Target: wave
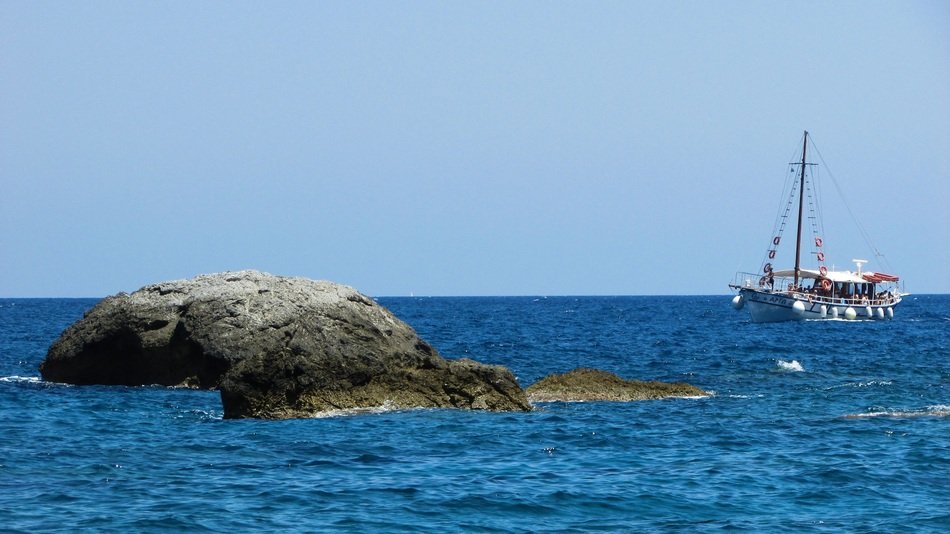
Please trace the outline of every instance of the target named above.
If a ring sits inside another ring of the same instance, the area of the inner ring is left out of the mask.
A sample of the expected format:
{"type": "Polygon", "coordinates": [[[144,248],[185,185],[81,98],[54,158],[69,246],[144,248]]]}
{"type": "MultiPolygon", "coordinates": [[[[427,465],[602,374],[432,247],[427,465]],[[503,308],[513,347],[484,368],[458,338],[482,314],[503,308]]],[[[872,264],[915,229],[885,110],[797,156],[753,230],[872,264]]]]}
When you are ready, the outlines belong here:
{"type": "Polygon", "coordinates": [[[904,410],[881,409],[859,414],[849,414],[843,417],[846,419],[858,419],[882,417],[895,418],[926,417],[950,417],[950,405],[932,405],[920,409],[904,410]]]}
{"type": "Polygon", "coordinates": [[[13,375],[11,376],[0,377],[0,382],[17,383],[38,383],[42,382],[42,377],[34,377],[13,375]]]}
{"type": "Polygon", "coordinates": [[[353,408],[343,409],[333,409],[314,413],[308,418],[317,419],[372,414],[378,414],[401,411],[424,410],[428,408],[406,408],[397,405],[390,400],[386,400],[382,405],[374,407],[353,408]]]}
{"type": "Polygon", "coordinates": [[[777,363],[778,368],[784,371],[793,372],[804,372],[804,368],[802,366],[797,360],[787,361],[782,360],[778,360],[777,363]]]}
{"type": "Polygon", "coordinates": [[[892,385],[893,381],[883,380],[870,380],[872,381],[860,382],[853,382],[832,386],[825,388],[826,391],[843,388],[859,388],[880,387],[884,387],[892,385]]]}
{"type": "Polygon", "coordinates": [[[223,421],[223,412],[221,411],[197,409],[190,409],[178,413],[175,417],[179,419],[193,418],[203,422],[206,421],[223,421]]]}

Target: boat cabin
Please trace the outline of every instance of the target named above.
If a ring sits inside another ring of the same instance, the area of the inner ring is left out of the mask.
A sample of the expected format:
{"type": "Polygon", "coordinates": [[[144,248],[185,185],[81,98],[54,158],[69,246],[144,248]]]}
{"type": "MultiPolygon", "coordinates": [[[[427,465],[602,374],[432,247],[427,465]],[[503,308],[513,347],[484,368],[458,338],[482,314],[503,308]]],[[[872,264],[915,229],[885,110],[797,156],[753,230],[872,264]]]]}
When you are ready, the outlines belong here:
{"type": "Polygon", "coordinates": [[[892,303],[898,294],[890,284],[899,280],[894,276],[871,272],[829,271],[822,272],[818,270],[806,269],[799,270],[799,286],[794,285],[795,271],[790,269],[771,272],[772,277],[764,276],[759,279],[759,289],[764,289],[774,293],[782,293],[809,301],[834,304],[869,305],[886,305],[892,303]]]}

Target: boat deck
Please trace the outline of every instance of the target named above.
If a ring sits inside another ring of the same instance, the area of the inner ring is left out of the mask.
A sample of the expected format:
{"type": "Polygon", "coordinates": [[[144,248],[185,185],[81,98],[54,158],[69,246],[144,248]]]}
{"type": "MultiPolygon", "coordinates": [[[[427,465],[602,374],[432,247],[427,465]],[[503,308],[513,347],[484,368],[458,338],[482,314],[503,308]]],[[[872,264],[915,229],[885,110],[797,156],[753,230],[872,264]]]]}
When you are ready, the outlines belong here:
{"type": "Polygon", "coordinates": [[[899,302],[902,296],[901,292],[882,291],[871,297],[864,295],[837,294],[834,285],[830,291],[826,291],[819,288],[796,288],[790,279],[780,278],[775,278],[772,288],[762,282],[763,278],[761,275],[752,273],[737,273],[736,278],[730,287],[737,290],[746,289],[770,295],[778,295],[792,298],[810,303],[826,304],[832,306],[891,306],[899,302]]]}

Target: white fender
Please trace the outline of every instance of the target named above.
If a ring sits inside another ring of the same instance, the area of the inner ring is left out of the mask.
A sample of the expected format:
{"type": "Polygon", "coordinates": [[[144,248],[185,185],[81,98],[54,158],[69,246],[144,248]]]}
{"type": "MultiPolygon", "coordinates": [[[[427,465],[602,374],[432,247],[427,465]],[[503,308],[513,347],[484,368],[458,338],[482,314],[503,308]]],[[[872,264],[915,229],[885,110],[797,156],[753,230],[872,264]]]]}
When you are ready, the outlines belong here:
{"type": "Polygon", "coordinates": [[[741,310],[743,308],[744,304],[744,300],[742,296],[740,295],[736,295],[732,300],[732,304],[733,308],[737,310],[741,310]]]}
{"type": "Polygon", "coordinates": [[[792,308],[796,315],[802,316],[805,312],[805,304],[801,301],[796,300],[792,307],[792,308]]]}

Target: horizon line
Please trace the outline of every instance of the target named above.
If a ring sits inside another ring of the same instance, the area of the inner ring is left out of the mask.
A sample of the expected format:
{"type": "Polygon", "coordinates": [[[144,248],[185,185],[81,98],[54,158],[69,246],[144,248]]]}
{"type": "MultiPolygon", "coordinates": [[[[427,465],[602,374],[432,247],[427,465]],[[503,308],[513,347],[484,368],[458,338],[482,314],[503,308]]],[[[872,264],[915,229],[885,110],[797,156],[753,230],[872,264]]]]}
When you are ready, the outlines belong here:
{"type": "MultiPolygon", "coordinates": [[[[403,298],[612,298],[635,297],[725,297],[732,296],[732,293],[710,294],[600,294],[594,293],[588,294],[483,294],[463,295],[459,294],[403,295],[371,295],[362,293],[367,296],[374,299],[403,298]]],[[[0,296],[0,300],[101,300],[117,294],[98,296],[0,296]]],[[[905,296],[933,296],[950,295],[950,293],[912,293],[905,296]]],[[[124,292],[128,295],[133,292],[124,292]]]]}

